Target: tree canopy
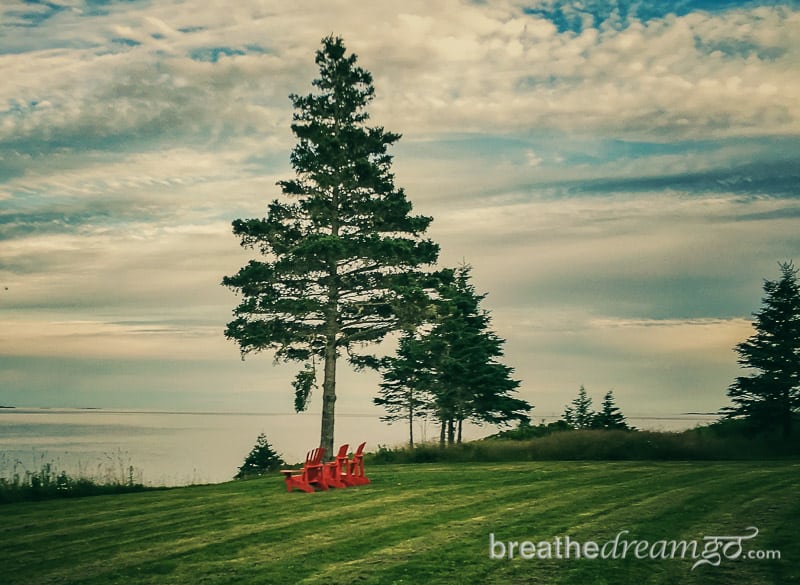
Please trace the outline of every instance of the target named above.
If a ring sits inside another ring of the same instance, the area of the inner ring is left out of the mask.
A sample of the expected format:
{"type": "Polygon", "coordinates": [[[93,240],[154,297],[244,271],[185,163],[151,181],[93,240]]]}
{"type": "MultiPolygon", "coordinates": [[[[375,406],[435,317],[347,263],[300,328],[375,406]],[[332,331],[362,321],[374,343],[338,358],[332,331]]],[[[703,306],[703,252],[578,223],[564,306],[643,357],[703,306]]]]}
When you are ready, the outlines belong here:
{"type": "Polygon", "coordinates": [[[431,396],[429,392],[430,385],[426,349],[413,331],[406,331],[399,341],[398,348],[394,356],[386,357],[381,360],[381,368],[384,380],[380,383],[379,395],[373,399],[374,404],[385,409],[386,413],[380,420],[390,423],[403,420],[408,422],[409,436],[409,446],[414,446],[414,421],[428,417],[431,413],[431,396]]]}
{"type": "Polygon", "coordinates": [[[564,409],[563,420],[568,428],[577,430],[596,429],[604,429],[635,430],[628,426],[624,415],[616,404],[612,389],[605,393],[600,411],[593,411],[592,406],[592,400],[582,384],[577,397],[564,409]]]}
{"type": "Polygon", "coordinates": [[[612,390],[609,390],[604,396],[601,408],[595,415],[592,424],[593,428],[600,429],[610,429],[631,430],[624,415],[616,404],[612,390]]]}
{"type": "MultiPolygon", "coordinates": [[[[531,407],[527,402],[514,396],[520,382],[511,378],[513,369],[497,360],[503,356],[503,340],[490,329],[490,315],[479,307],[486,295],[477,294],[470,280],[471,267],[464,265],[455,270],[452,277],[438,286],[434,321],[403,337],[396,355],[383,361],[384,381],[381,385],[380,395],[373,401],[390,411],[390,419],[407,418],[412,426],[414,415],[432,416],[441,424],[440,442],[460,442],[464,420],[479,423],[506,424],[510,421],[528,421],[531,407]]],[[[413,442],[413,429],[409,440],[413,442]]]]}
{"type": "Polygon", "coordinates": [[[592,400],[588,395],[583,385],[581,385],[578,396],[565,409],[563,417],[567,424],[574,429],[587,429],[592,428],[594,422],[595,414],[592,408],[592,400]]]}

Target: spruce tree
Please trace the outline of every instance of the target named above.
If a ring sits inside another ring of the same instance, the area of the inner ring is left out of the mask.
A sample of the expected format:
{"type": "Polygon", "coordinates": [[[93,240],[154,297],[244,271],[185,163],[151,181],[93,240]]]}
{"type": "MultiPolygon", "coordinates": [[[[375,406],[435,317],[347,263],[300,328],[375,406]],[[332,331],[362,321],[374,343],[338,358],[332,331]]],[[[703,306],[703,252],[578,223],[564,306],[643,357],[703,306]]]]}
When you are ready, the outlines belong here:
{"type": "Polygon", "coordinates": [[[511,421],[527,421],[531,406],[525,401],[513,396],[520,382],[510,377],[514,370],[498,361],[503,355],[503,340],[490,329],[491,320],[488,312],[479,307],[486,295],[477,294],[470,280],[471,267],[464,265],[455,270],[453,276],[438,286],[435,320],[406,339],[407,348],[392,360],[384,371],[384,383],[403,378],[405,371],[414,371],[413,378],[406,378],[408,384],[413,385],[418,399],[427,399],[427,411],[441,423],[440,444],[461,442],[463,422],[469,420],[478,423],[507,424],[511,421]]]}
{"type": "Polygon", "coordinates": [[[296,177],[278,183],[284,197],[269,204],[266,217],[233,221],[233,230],[243,246],[259,251],[264,258],[251,261],[235,275],[224,278],[223,283],[243,296],[224,334],[237,342],[243,355],[264,350],[274,351],[276,359],[301,361],[304,365],[294,382],[296,410],[305,410],[311,390],[316,387],[316,361],[323,363],[322,408],[320,446],[333,453],[337,359],[344,350],[356,368],[372,362],[352,351],[355,346],[379,341],[387,334],[416,319],[427,300],[421,284],[425,266],[436,262],[439,246],[423,236],[432,218],[414,214],[402,188],[395,187],[388,150],[401,136],[367,124],[366,107],[374,97],[371,74],[357,65],[356,55],[348,55],[341,37],[325,37],[316,58],[320,76],[312,82],[315,93],[290,96],[295,109],[291,128],[298,141],[289,158],[296,177]]]}
{"type": "Polygon", "coordinates": [[[736,345],[739,365],[752,371],[751,375],[738,377],[728,390],[728,394],[735,406],[726,410],[729,417],[745,417],[756,429],[765,430],[780,428],[785,436],[791,435],[793,428],[793,419],[800,409],[800,287],[797,280],[797,271],[792,262],[780,263],[781,278],[773,281],[765,280],[763,286],[765,295],[762,300],[763,307],[754,316],[753,327],[756,332],[746,340],[736,345]]]}
{"type": "Polygon", "coordinates": [[[237,479],[245,479],[249,477],[258,476],[270,472],[279,470],[285,463],[280,455],[272,447],[267,440],[265,434],[261,433],[258,437],[255,445],[245,459],[234,478],[237,479]]]}
{"type": "Polygon", "coordinates": [[[605,395],[602,403],[600,411],[595,414],[592,423],[592,428],[605,429],[615,429],[630,430],[625,418],[621,411],[617,406],[614,399],[613,391],[609,390],[605,395]]]}
{"type": "Polygon", "coordinates": [[[578,395],[571,403],[571,405],[566,407],[563,417],[564,421],[573,429],[588,429],[592,427],[595,416],[595,412],[591,409],[592,401],[582,384],[578,395]]]}
{"type": "Polygon", "coordinates": [[[382,359],[380,367],[383,377],[378,396],[373,399],[375,405],[383,407],[388,413],[380,418],[383,422],[408,421],[409,446],[414,447],[414,436],[413,427],[415,420],[423,418],[428,415],[431,398],[427,390],[429,383],[426,378],[429,374],[424,355],[424,349],[416,338],[414,332],[406,332],[400,340],[395,356],[388,356],[382,359]]]}

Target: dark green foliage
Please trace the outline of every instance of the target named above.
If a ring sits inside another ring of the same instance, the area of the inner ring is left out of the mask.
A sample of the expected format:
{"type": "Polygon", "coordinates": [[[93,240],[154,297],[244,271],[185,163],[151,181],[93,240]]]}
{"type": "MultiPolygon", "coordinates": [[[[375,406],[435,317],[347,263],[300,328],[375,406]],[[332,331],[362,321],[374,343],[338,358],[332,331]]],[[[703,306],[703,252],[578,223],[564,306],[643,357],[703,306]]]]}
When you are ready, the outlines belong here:
{"type": "Polygon", "coordinates": [[[324,364],[321,446],[333,452],[336,359],[344,349],[355,367],[374,365],[374,360],[356,355],[353,350],[366,343],[379,341],[390,332],[417,323],[428,302],[425,288],[431,285],[422,267],[436,262],[439,246],[423,236],[432,218],[411,214],[412,207],[402,188],[395,187],[388,150],[401,136],[364,123],[369,119],[365,108],[374,97],[371,74],[356,65],[356,55],[347,55],[342,39],[328,36],[315,57],[321,76],[312,82],[317,93],[291,96],[295,111],[291,128],[298,141],[289,158],[297,177],[279,182],[284,198],[270,202],[265,218],[235,220],[232,227],[244,247],[255,249],[265,258],[251,261],[236,274],[223,278],[223,284],[241,293],[242,299],[224,333],[239,344],[242,355],[265,350],[274,351],[277,359],[307,362],[294,384],[297,410],[304,409],[314,383],[312,359],[319,356],[324,364]]]}
{"type": "MultiPolygon", "coordinates": [[[[447,448],[431,443],[392,449],[381,447],[367,458],[367,464],[390,463],[427,463],[594,460],[612,461],[617,460],[758,460],[787,457],[796,458],[800,455],[800,440],[786,441],[778,437],[752,437],[737,431],[722,435],[707,427],[680,432],[667,432],[611,430],[569,430],[565,432],[554,431],[530,438],[519,439],[513,436],[513,431],[502,438],[495,436],[483,440],[467,442],[447,448]]],[[[532,425],[531,430],[540,428],[532,425]]]]}
{"type": "Polygon", "coordinates": [[[469,420],[478,423],[507,424],[511,421],[527,421],[531,406],[525,401],[513,396],[520,382],[511,378],[513,369],[497,361],[503,354],[503,340],[490,330],[490,315],[479,307],[486,295],[478,295],[469,280],[471,268],[466,264],[453,272],[438,288],[433,322],[405,336],[395,357],[383,361],[384,382],[375,403],[391,409],[389,417],[399,413],[409,414],[412,409],[437,419],[441,424],[440,442],[451,444],[461,442],[462,421],[469,420]]]}
{"type": "Polygon", "coordinates": [[[497,433],[486,438],[488,440],[524,440],[543,437],[553,433],[572,430],[572,429],[565,420],[559,420],[554,422],[548,423],[543,422],[537,425],[531,425],[529,421],[521,421],[517,428],[504,430],[497,433]]]}
{"type": "Polygon", "coordinates": [[[306,364],[305,368],[297,373],[292,385],[295,391],[294,408],[296,412],[302,412],[307,410],[309,400],[312,389],[316,387],[316,376],[313,364],[306,364]]]}
{"type": "Polygon", "coordinates": [[[581,430],[593,428],[595,414],[591,407],[593,402],[588,395],[583,385],[581,384],[578,395],[571,403],[571,405],[566,407],[563,416],[565,422],[573,429],[581,430]]]}
{"type": "Polygon", "coordinates": [[[380,418],[389,423],[401,420],[408,420],[409,432],[409,445],[413,447],[414,443],[413,425],[415,420],[430,415],[431,397],[427,390],[427,375],[424,348],[417,340],[413,332],[406,332],[400,340],[395,357],[385,357],[381,362],[383,381],[380,385],[379,395],[373,399],[375,405],[383,407],[388,413],[380,418]]]}
{"type": "Polygon", "coordinates": [[[596,413],[592,421],[592,428],[599,429],[609,429],[630,430],[625,418],[620,409],[616,406],[613,395],[613,391],[609,390],[604,397],[600,411],[596,413]]]}
{"type": "Polygon", "coordinates": [[[627,424],[624,416],[616,405],[613,395],[613,391],[609,390],[605,395],[599,412],[595,412],[592,408],[592,400],[588,395],[583,385],[581,385],[578,396],[565,409],[563,416],[563,423],[569,428],[575,430],[602,429],[609,430],[613,429],[622,430],[632,430],[627,424]]]}
{"type": "Polygon", "coordinates": [[[729,417],[744,417],[755,430],[768,430],[772,428],[780,428],[786,437],[792,432],[794,415],[800,411],[800,286],[797,281],[797,270],[791,262],[780,263],[781,279],[773,281],[765,280],[763,287],[765,293],[761,310],[754,314],[753,326],[757,333],[735,347],[740,365],[752,371],[751,375],[738,377],[727,392],[735,406],[725,409],[729,417]]]}
{"type": "Polygon", "coordinates": [[[238,473],[233,477],[236,479],[245,479],[253,477],[258,477],[266,473],[277,471],[286,464],[281,456],[272,448],[268,442],[264,433],[261,433],[258,437],[255,445],[245,459],[243,465],[239,468],[238,473]]]}

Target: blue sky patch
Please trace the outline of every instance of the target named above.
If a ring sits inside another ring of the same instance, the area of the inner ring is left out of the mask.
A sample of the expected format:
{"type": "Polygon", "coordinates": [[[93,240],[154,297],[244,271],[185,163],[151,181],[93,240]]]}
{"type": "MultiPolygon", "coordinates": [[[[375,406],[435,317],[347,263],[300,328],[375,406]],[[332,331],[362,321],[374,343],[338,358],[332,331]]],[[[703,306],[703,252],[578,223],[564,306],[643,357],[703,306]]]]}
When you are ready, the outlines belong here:
{"type": "Polygon", "coordinates": [[[798,6],[797,0],[776,0],[768,2],[759,2],[735,0],[618,0],[614,1],[596,0],[553,0],[538,3],[534,6],[523,8],[524,13],[546,18],[555,24],[559,32],[581,33],[587,27],[599,28],[607,23],[615,27],[625,27],[630,19],[634,18],[643,22],[664,17],[669,14],[680,16],[699,10],[715,12],[744,7],[771,5],[798,6]]]}
{"type": "Polygon", "coordinates": [[[192,50],[189,54],[190,58],[196,61],[201,61],[206,62],[217,63],[221,57],[239,56],[247,54],[244,50],[235,48],[225,47],[205,47],[192,50]]]}

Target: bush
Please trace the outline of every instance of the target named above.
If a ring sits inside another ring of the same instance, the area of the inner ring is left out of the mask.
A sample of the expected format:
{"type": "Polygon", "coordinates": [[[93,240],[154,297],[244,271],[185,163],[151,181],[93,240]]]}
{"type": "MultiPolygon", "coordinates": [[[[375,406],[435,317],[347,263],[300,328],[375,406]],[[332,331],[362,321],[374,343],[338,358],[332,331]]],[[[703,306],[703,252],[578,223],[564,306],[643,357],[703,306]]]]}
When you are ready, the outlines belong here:
{"type": "MultiPolygon", "coordinates": [[[[575,430],[559,432],[522,440],[495,436],[485,439],[443,448],[436,444],[424,444],[411,448],[406,447],[391,449],[383,446],[366,460],[374,464],[392,463],[455,462],[494,462],[548,460],[747,460],[783,457],[797,457],[800,453],[800,440],[786,441],[776,437],[751,437],[737,433],[733,425],[720,428],[712,425],[682,432],[625,431],[621,430],[575,430]]],[[[543,424],[521,432],[540,432],[543,424]]],[[[506,432],[514,436],[520,429],[506,432]]]]}
{"type": "Polygon", "coordinates": [[[262,476],[263,474],[279,470],[285,463],[281,456],[269,444],[264,433],[262,433],[258,436],[256,444],[245,459],[243,464],[239,469],[233,479],[245,479],[262,476]]]}
{"type": "Polygon", "coordinates": [[[489,440],[525,440],[542,437],[558,432],[572,430],[567,422],[563,420],[559,420],[548,424],[542,423],[534,426],[527,422],[521,422],[517,428],[499,432],[486,438],[489,440]]]}

